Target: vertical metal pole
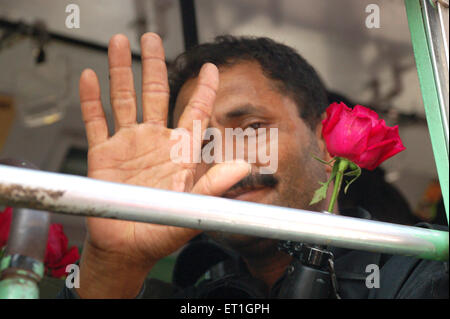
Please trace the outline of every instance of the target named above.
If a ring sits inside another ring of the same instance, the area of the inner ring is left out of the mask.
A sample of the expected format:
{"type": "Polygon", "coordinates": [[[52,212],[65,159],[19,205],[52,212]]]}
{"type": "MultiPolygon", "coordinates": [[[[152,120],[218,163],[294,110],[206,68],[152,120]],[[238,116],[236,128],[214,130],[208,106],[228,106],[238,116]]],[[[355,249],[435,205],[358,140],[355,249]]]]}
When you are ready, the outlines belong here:
{"type": "MultiPolygon", "coordinates": [[[[446,87],[448,91],[448,76],[447,83],[441,83],[439,79],[439,74],[436,74],[438,66],[436,63],[436,52],[433,46],[434,39],[427,36],[427,29],[428,21],[424,15],[421,4],[421,0],[405,0],[405,4],[414,52],[420,84],[431,140],[434,155],[441,187],[448,223],[449,219],[449,168],[448,135],[446,132],[445,123],[448,129],[448,111],[446,115],[445,106],[440,98],[441,89],[446,87]]],[[[423,1],[422,5],[426,5],[423,1]]]]}
{"type": "Polygon", "coordinates": [[[180,5],[183,31],[185,49],[187,50],[194,46],[198,44],[198,36],[196,20],[194,0],[179,0],[180,5]]]}
{"type": "MultiPolygon", "coordinates": [[[[48,212],[17,208],[13,212],[11,225],[4,256],[0,259],[0,299],[39,299],[39,294],[38,282],[44,277],[44,261],[47,243],[50,217],[48,212]]],[[[38,169],[31,163],[26,161],[14,159],[0,160],[0,164],[4,164],[24,168],[38,169]]]]}

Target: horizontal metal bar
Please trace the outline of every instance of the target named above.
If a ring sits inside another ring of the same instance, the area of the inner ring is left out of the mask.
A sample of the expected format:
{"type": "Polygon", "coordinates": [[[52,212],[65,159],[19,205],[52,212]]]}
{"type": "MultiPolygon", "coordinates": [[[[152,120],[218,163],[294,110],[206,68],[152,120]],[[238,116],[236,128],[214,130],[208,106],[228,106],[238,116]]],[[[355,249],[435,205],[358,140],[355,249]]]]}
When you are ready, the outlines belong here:
{"type": "Polygon", "coordinates": [[[448,247],[449,241],[448,232],[406,226],[322,213],[234,200],[217,197],[206,196],[106,182],[83,177],[46,172],[0,165],[0,204],[24,207],[81,216],[92,216],[178,226],[204,230],[229,232],[276,239],[296,241],[393,254],[407,255],[427,259],[448,260],[448,247]]]}

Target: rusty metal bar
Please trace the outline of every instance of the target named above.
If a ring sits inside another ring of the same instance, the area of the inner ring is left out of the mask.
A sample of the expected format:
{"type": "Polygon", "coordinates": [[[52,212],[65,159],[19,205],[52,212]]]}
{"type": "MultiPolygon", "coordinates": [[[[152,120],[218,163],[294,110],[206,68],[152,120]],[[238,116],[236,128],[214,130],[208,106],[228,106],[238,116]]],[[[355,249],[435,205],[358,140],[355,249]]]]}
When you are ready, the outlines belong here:
{"type": "Polygon", "coordinates": [[[449,241],[448,232],[399,225],[328,214],[221,198],[106,182],[83,177],[31,170],[0,165],[0,204],[25,207],[79,216],[91,216],[178,226],[211,231],[222,231],[283,240],[289,240],[385,253],[406,255],[427,259],[448,260],[448,247],[449,241]]]}

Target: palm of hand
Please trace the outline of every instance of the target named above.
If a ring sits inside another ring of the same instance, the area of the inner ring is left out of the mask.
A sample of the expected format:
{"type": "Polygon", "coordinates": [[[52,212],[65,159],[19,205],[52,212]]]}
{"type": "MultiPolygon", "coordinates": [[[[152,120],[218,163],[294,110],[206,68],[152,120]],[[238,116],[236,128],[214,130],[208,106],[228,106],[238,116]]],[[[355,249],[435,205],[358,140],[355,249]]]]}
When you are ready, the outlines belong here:
{"type": "MultiPolygon", "coordinates": [[[[114,115],[116,132],[112,137],[108,137],[108,129],[100,98],[100,87],[95,73],[91,70],[85,70],[80,79],[80,100],[89,145],[88,160],[88,177],[114,182],[178,191],[189,191],[194,193],[218,196],[250,172],[247,163],[223,163],[214,166],[194,184],[195,163],[174,163],[170,158],[170,151],[175,141],[170,140],[171,130],[166,127],[169,94],[168,89],[167,72],[164,60],[164,52],[161,39],[156,34],[146,34],[141,38],[143,76],[142,91],[143,123],[136,123],[136,102],[131,65],[131,56],[128,40],[123,36],[119,35],[112,38],[109,45],[109,54],[111,103],[114,115]]],[[[107,253],[126,257],[139,263],[148,261],[153,262],[173,252],[200,231],[176,227],[97,218],[87,218],[88,233],[87,242],[94,247],[107,253]]],[[[207,127],[218,87],[218,70],[213,64],[205,64],[200,72],[197,86],[179,121],[179,126],[192,135],[193,120],[201,121],[202,131],[207,127]]]]}
{"type": "MultiPolygon", "coordinates": [[[[88,176],[97,179],[155,188],[179,191],[188,191],[192,189],[195,166],[191,164],[174,164],[168,155],[174,142],[170,140],[170,129],[165,128],[151,124],[139,124],[132,127],[121,129],[113,137],[89,150],[88,159],[88,176]]],[[[178,242],[162,247],[155,245],[147,245],[148,242],[154,243],[156,241],[169,243],[173,233],[178,231],[178,236],[185,238],[193,236],[198,232],[192,230],[160,225],[94,218],[90,218],[87,223],[90,230],[90,241],[96,243],[101,243],[101,250],[113,251],[118,254],[128,254],[135,257],[141,256],[145,260],[149,255],[156,260],[179,248],[178,242]]]]}

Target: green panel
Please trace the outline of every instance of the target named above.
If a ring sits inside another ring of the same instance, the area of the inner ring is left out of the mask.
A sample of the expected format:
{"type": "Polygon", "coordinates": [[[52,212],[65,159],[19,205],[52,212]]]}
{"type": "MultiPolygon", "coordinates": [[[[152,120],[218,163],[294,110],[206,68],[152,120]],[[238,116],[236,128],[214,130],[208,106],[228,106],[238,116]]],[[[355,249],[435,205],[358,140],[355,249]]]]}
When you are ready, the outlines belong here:
{"type": "Polygon", "coordinates": [[[405,0],[405,3],[410,31],[420,84],[433,150],[445,206],[448,223],[449,219],[449,161],[442,121],[442,115],[440,111],[439,101],[430,52],[427,40],[421,7],[419,0],[405,0]]]}

